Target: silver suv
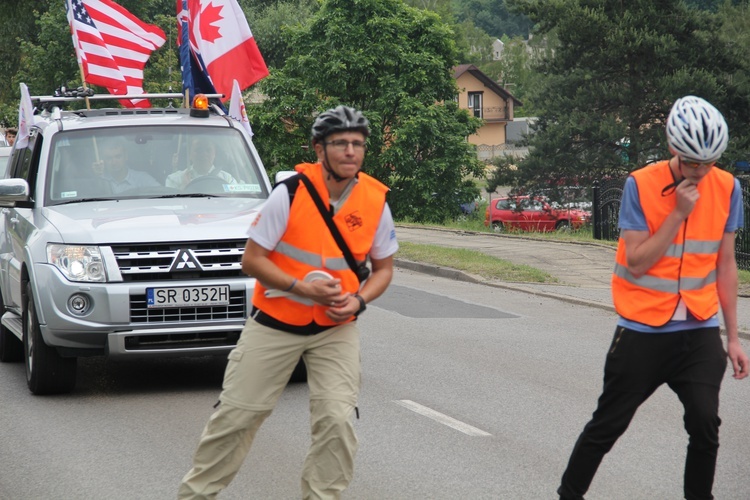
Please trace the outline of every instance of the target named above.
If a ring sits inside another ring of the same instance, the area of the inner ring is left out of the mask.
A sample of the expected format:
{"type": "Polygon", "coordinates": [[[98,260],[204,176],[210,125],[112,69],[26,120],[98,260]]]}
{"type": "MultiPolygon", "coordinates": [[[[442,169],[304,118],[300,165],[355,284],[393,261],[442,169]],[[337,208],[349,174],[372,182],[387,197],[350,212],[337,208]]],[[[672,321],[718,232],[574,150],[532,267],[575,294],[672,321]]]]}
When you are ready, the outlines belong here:
{"type": "Polygon", "coordinates": [[[97,355],[124,357],[225,354],[235,345],[248,313],[254,280],[241,272],[241,259],[249,226],[270,193],[270,182],[248,132],[217,108],[197,111],[183,108],[64,110],[47,102],[43,113],[35,115],[28,147],[14,149],[5,177],[0,182],[0,312],[0,361],[25,361],[28,386],[33,394],[68,392],[75,387],[77,357],[97,355]]]}

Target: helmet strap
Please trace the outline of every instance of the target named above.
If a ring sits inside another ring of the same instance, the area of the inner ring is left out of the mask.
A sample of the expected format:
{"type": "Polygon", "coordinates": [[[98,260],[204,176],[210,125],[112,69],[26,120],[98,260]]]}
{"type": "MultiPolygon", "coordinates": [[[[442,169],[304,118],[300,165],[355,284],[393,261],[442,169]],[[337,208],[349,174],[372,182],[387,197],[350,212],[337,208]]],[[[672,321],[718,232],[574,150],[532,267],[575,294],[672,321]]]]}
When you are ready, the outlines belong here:
{"type": "Polygon", "coordinates": [[[322,163],[325,170],[327,171],[329,181],[332,177],[337,183],[346,180],[346,178],[340,176],[330,168],[328,159],[327,152],[325,145],[323,149],[324,153],[324,160],[322,163]]]}

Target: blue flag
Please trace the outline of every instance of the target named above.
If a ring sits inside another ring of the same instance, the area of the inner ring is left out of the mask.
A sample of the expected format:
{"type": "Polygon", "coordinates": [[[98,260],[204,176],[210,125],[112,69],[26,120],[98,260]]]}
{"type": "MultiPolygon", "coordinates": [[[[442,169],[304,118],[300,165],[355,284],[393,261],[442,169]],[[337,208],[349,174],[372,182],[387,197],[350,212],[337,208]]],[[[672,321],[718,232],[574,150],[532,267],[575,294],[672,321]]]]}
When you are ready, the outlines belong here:
{"type": "MultiPolygon", "coordinates": [[[[200,55],[191,44],[190,28],[192,24],[191,19],[192,19],[188,0],[177,0],[179,35],[178,41],[182,79],[182,92],[189,91],[189,96],[191,100],[199,93],[210,94],[218,94],[209,76],[204,63],[200,55]]],[[[211,99],[216,103],[226,112],[226,109],[219,99],[211,99]]]]}

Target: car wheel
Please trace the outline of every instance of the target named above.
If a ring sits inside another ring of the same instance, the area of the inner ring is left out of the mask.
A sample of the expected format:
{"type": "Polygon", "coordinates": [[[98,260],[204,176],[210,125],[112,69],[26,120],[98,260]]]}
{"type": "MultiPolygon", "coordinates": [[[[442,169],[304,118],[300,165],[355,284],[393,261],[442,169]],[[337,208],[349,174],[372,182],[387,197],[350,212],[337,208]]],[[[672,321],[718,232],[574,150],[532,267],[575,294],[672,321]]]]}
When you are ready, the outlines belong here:
{"type": "Polygon", "coordinates": [[[563,232],[567,232],[571,230],[570,220],[561,220],[557,222],[555,229],[558,231],[563,232]]]}
{"type": "Polygon", "coordinates": [[[46,345],[42,337],[36,311],[30,283],[26,283],[26,290],[25,305],[23,314],[24,330],[24,348],[27,384],[32,393],[38,395],[70,392],[74,388],[76,380],[77,364],[76,358],[64,358],[53,348],[46,345]]]}
{"type": "Polygon", "coordinates": [[[307,382],[307,373],[305,364],[303,359],[301,357],[293,372],[290,378],[290,382],[295,383],[303,383],[307,382]]]}
{"type": "Polygon", "coordinates": [[[504,232],[505,228],[502,222],[498,221],[496,221],[492,223],[492,228],[493,232],[497,233],[501,233],[504,232]]]}
{"type": "MultiPolygon", "coordinates": [[[[0,323],[0,362],[17,362],[23,360],[23,344],[13,333],[0,323]]],[[[0,315],[4,314],[5,310],[1,295],[0,298],[0,315]]]]}

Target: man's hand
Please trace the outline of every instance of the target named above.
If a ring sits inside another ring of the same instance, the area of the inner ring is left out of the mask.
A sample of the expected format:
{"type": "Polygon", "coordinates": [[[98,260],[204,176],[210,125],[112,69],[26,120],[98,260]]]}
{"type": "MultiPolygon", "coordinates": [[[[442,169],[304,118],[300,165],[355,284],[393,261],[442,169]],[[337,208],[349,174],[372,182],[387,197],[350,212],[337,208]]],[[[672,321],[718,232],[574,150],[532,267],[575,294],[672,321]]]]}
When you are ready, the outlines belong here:
{"type": "Polygon", "coordinates": [[[341,302],[348,294],[342,295],[342,289],[340,283],[341,279],[316,279],[309,282],[302,281],[297,283],[292,292],[312,300],[321,305],[331,307],[341,302]]]}
{"type": "Polygon", "coordinates": [[[675,192],[677,205],[676,210],[683,218],[687,218],[693,210],[696,203],[700,196],[696,184],[685,178],[677,187],[675,192]]]}
{"type": "Polygon", "coordinates": [[[345,294],[340,300],[334,301],[332,306],[325,312],[327,316],[334,321],[339,322],[343,322],[350,318],[360,310],[360,303],[354,294],[345,294]]]}
{"type": "Polygon", "coordinates": [[[294,292],[307,298],[311,299],[320,305],[327,306],[326,315],[333,320],[337,322],[342,322],[348,319],[356,313],[359,309],[360,303],[352,294],[348,293],[342,294],[342,289],[340,283],[341,279],[316,279],[316,280],[299,284],[295,288],[294,292]]]}
{"type": "Polygon", "coordinates": [[[727,349],[728,357],[732,364],[734,373],[733,377],[739,380],[747,377],[750,369],[750,362],[738,340],[728,342],[727,349]]]}

